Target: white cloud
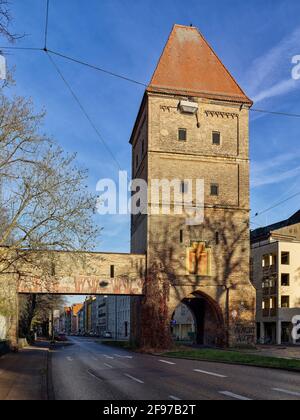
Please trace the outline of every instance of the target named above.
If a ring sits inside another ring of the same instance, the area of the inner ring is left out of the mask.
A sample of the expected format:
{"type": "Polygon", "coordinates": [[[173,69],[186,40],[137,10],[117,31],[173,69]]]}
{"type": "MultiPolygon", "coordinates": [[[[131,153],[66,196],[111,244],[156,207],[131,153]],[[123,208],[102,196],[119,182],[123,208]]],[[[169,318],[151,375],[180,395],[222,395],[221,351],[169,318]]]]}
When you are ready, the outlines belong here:
{"type": "Polygon", "coordinates": [[[280,95],[284,95],[294,89],[300,87],[300,82],[293,80],[291,75],[292,69],[292,57],[296,54],[300,54],[300,46],[299,42],[300,36],[300,27],[297,27],[291,34],[284,38],[275,46],[263,55],[257,58],[253,63],[246,76],[247,93],[253,98],[255,103],[280,95]]]}
{"type": "Polygon", "coordinates": [[[253,99],[254,103],[256,104],[266,99],[286,94],[295,89],[300,88],[300,84],[299,82],[292,79],[288,79],[277,83],[273,86],[272,87],[262,91],[256,95],[253,99]]]}
{"type": "Polygon", "coordinates": [[[298,163],[300,156],[300,152],[296,153],[289,153],[276,156],[265,161],[258,162],[252,163],[252,180],[251,184],[252,188],[256,188],[268,185],[281,183],[290,179],[296,177],[300,175],[300,166],[294,164],[297,162],[298,163]]]}

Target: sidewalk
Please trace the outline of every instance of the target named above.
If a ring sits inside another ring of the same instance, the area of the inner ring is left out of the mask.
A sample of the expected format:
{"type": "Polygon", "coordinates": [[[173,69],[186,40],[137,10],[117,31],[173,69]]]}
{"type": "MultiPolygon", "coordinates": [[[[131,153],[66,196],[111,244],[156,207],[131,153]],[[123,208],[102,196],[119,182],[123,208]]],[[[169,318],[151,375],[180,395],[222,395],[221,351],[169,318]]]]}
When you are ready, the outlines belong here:
{"type": "Polygon", "coordinates": [[[47,375],[48,349],[49,343],[45,342],[38,342],[36,345],[22,350],[18,353],[10,353],[0,358],[0,400],[47,400],[47,375]]]}

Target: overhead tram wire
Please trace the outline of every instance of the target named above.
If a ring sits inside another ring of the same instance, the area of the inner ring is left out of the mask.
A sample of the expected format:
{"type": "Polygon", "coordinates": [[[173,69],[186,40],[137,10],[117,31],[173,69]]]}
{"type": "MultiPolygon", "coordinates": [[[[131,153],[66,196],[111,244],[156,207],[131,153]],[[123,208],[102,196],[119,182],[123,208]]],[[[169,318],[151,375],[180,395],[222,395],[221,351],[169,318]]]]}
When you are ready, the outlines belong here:
{"type": "Polygon", "coordinates": [[[104,146],[106,150],[120,171],[122,170],[121,166],[115,157],[113,153],[96,126],[78,97],[69,83],[61,71],[57,64],[48,52],[47,50],[46,52],[48,57],[53,66],[60,77],[64,83],[81,110],[84,115],[93,129],[97,135],[98,138],[104,146]]]}
{"type": "Polygon", "coordinates": [[[119,78],[125,81],[138,85],[145,87],[149,86],[145,83],[127,77],[107,70],[92,64],[87,63],[78,59],[73,58],[64,54],[48,49],[47,52],[51,54],[55,55],[70,61],[101,72],[114,77],[119,78]]]}
{"type": "Polygon", "coordinates": [[[284,200],[281,201],[266,209],[260,212],[257,212],[253,218],[250,219],[253,220],[258,217],[274,209],[298,196],[300,196],[300,192],[298,192],[289,197],[284,200]]]}
{"type": "Polygon", "coordinates": [[[49,14],[50,0],[47,0],[46,8],[46,12],[45,29],[44,45],[44,49],[46,52],[47,48],[48,34],[49,18],[49,14]]]}
{"type": "Polygon", "coordinates": [[[288,113],[272,111],[258,109],[252,108],[249,110],[252,112],[261,113],[279,116],[291,117],[300,118],[300,114],[288,113]]]}

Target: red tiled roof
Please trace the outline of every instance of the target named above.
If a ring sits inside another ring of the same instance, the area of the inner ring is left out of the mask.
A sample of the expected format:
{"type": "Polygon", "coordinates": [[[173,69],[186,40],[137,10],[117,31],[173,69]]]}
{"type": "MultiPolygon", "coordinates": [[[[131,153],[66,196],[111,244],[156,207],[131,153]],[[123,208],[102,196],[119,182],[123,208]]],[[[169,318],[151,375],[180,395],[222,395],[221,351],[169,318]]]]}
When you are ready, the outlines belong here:
{"type": "Polygon", "coordinates": [[[252,101],[245,94],[214,52],[197,28],[177,25],[175,25],[163,52],[151,81],[147,89],[150,92],[159,92],[224,100],[237,102],[252,105],[252,101]]]}

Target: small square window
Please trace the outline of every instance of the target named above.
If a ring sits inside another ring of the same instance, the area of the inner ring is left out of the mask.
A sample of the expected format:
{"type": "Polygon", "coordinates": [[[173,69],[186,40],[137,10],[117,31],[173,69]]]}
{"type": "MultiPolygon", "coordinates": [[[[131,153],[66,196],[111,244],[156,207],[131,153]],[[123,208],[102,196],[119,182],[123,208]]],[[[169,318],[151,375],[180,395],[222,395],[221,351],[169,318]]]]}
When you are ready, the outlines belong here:
{"type": "Polygon", "coordinates": [[[211,193],[210,191],[211,196],[219,196],[219,185],[217,184],[211,184],[211,193]]]}
{"type": "Polygon", "coordinates": [[[289,265],[290,263],[290,253],[288,252],[282,252],[281,255],[281,264],[284,265],[289,265]]]}
{"type": "Polygon", "coordinates": [[[221,143],[221,136],[220,132],[213,132],[212,135],[212,141],[213,145],[220,145],[221,143]]]}
{"type": "Polygon", "coordinates": [[[290,284],[290,275],[288,274],[282,274],[281,277],[281,285],[284,287],[288,287],[290,284]]]}
{"type": "Polygon", "coordinates": [[[112,265],[110,267],[110,277],[113,278],[115,277],[115,267],[116,266],[112,265]]]}
{"type": "Polygon", "coordinates": [[[187,139],[187,131],[186,129],[182,129],[182,128],[178,130],[178,137],[179,141],[186,141],[187,139]]]}

